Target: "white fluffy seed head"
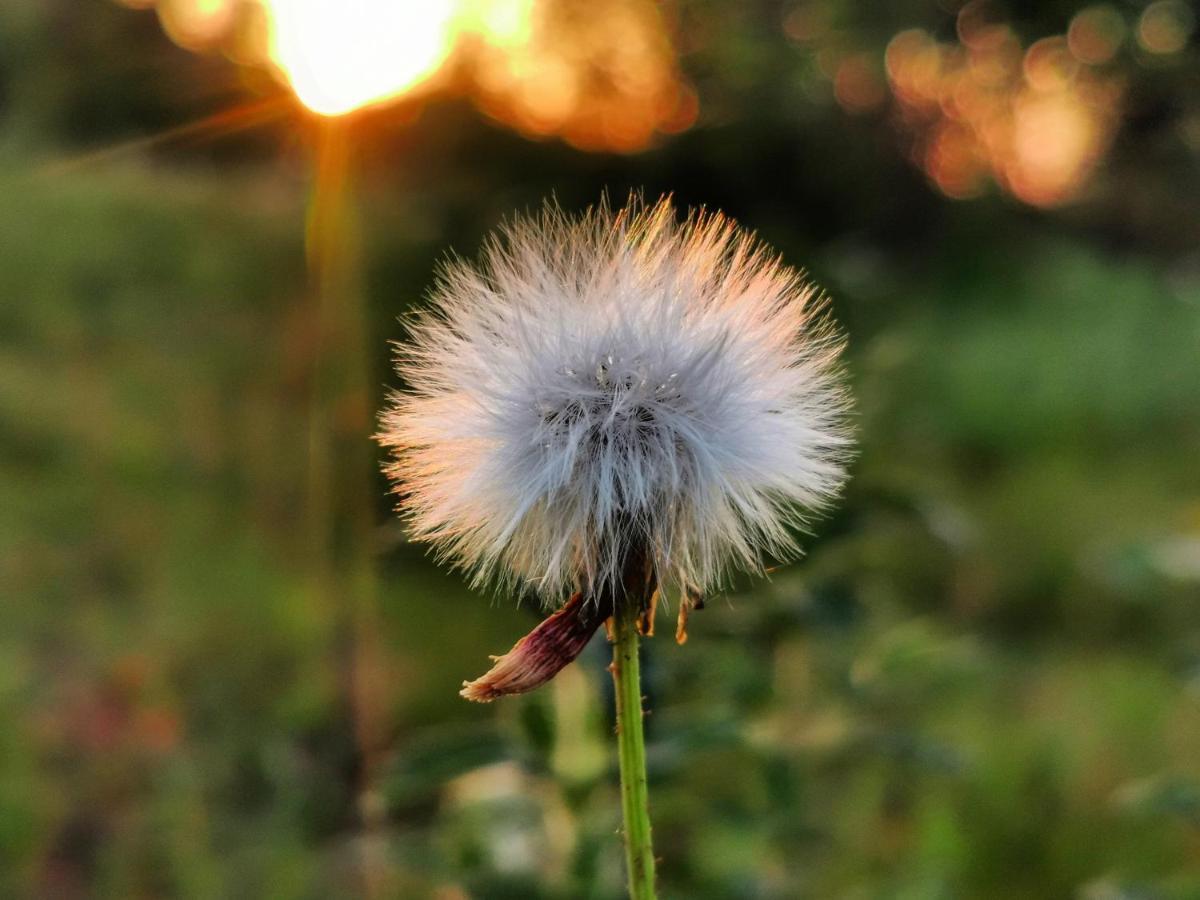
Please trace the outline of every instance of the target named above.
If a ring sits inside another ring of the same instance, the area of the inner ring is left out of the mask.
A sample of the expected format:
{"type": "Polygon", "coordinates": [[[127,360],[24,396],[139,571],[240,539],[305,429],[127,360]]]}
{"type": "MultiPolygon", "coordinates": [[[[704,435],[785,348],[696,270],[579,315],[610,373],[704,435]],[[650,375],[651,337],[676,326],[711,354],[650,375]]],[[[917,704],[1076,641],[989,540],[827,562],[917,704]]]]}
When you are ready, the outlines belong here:
{"type": "Polygon", "coordinates": [[[836,366],[842,342],[814,300],[815,290],[752,236],[718,214],[693,214],[681,225],[666,199],[649,208],[634,200],[618,213],[604,204],[573,220],[551,205],[540,216],[513,220],[485,246],[477,266],[454,260],[442,269],[430,309],[410,321],[411,340],[399,347],[397,370],[409,385],[384,412],[380,441],[395,454],[389,468],[415,538],[428,542],[483,583],[530,587],[554,605],[574,590],[595,591],[615,584],[630,547],[649,558],[661,585],[704,593],[720,587],[735,568],[760,572],[765,558],[784,559],[797,553],[794,529],[838,492],[851,439],[846,421],[849,403],[836,366]]]}

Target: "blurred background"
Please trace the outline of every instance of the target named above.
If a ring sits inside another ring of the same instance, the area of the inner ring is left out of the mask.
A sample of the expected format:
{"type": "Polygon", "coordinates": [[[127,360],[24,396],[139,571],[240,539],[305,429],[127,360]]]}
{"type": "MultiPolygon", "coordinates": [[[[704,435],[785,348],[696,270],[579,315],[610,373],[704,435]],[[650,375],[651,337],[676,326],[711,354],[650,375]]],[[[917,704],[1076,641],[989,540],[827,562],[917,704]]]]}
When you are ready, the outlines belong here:
{"type": "Polygon", "coordinates": [[[601,640],[542,692],[485,707],[465,703],[456,692],[538,619],[532,603],[474,594],[404,539],[368,436],[392,377],[388,350],[448,251],[471,257],[494,225],[552,194],[571,211],[637,189],[727,211],[813,275],[847,332],[861,449],[844,505],[814,526],[804,561],[712,599],[678,647],[667,629],[645,647],[652,802],[664,898],[1200,898],[1200,55],[1197,8],[1180,0],[1006,2],[793,0],[439,0],[313,4],[281,0],[4,0],[0,27],[0,895],[18,897],[208,897],[619,898],[623,883],[607,650],[601,640]]]}

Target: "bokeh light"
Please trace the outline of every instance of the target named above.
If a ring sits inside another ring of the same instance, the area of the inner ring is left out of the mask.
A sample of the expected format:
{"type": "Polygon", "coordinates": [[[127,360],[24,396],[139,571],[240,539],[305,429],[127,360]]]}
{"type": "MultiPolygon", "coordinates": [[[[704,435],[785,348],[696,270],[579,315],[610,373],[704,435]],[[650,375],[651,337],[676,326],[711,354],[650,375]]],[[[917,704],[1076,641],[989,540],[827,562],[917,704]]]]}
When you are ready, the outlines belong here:
{"type": "Polygon", "coordinates": [[[235,0],[167,0],[158,5],[157,11],[164,30],[178,44],[189,49],[203,49],[212,45],[228,32],[233,25],[237,5],[235,0]]]}
{"type": "Polygon", "coordinates": [[[839,61],[833,77],[835,99],[849,113],[866,113],[876,109],[882,105],[886,97],[886,89],[876,59],[866,53],[855,53],[839,61]]]}
{"type": "Polygon", "coordinates": [[[548,0],[474,0],[466,28],[474,39],[469,45],[476,96],[485,112],[532,136],[556,134],[585,149],[637,150],[649,144],[656,132],[672,133],[684,130],[695,122],[698,106],[695,96],[682,82],[661,10],[649,0],[594,0],[584,9],[548,0]]]}
{"type": "MultiPolygon", "coordinates": [[[[700,108],[695,94],[681,77],[665,14],[653,0],[595,0],[584,9],[564,0],[426,0],[420,3],[359,0],[119,0],[135,9],[155,6],[170,39],[190,50],[220,49],[237,62],[265,66],[286,82],[305,106],[321,115],[336,116],[417,93],[456,91],[471,97],[486,114],[531,137],[557,136],[583,149],[634,152],[651,144],[657,135],[682,131],[694,124],[700,108]]],[[[882,82],[859,66],[841,74],[842,92],[850,106],[882,102],[882,82]]]]}
{"type": "Polygon", "coordinates": [[[1124,37],[1124,20],[1109,6],[1090,7],[1074,17],[1067,34],[1042,38],[1025,47],[1009,24],[995,17],[993,7],[974,1],[958,13],[958,43],[942,42],[919,28],[902,32],[892,39],[885,54],[886,72],[905,129],[911,138],[911,155],[943,193],[958,200],[979,196],[993,182],[1030,205],[1053,206],[1076,197],[1111,143],[1118,122],[1123,86],[1118,77],[1098,67],[1112,58],[1124,37]]]}
{"type": "Polygon", "coordinates": [[[1195,17],[1191,8],[1179,0],[1156,0],[1143,11],[1137,26],[1137,36],[1139,45],[1148,52],[1157,55],[1171,55],[1179,52],[1187,45],[1195,26],[1195,17]]]}
{"type": "Polygon", "coordinates": [[[1121,14],[1111,6],[1101,5],[1087,8],[1077,13],[1071,21],[1067,34],[1068,47],[1074,56],[1082,62],[1091,65],[1104,65],[1113,59],[1125,38],[1126,26],[1121,14]]]}

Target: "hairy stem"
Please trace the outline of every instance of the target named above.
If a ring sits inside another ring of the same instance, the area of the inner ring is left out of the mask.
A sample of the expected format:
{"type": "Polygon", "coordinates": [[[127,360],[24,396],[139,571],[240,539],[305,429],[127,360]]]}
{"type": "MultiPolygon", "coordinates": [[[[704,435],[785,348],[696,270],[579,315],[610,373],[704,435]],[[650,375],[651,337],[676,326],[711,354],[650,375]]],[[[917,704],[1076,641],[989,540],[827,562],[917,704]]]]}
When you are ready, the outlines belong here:
{"type": "Polygon", "coordinates": [[[652,846],[648,799],[642,701],[640,680],[638,619],[641,609],[634,597],[626,595],[616,606],[613,619],[613,660],[611,668],[616,692],[616,722],[618,739],[621,793],[630,897],[634,900],[655,900],[655,863],[652,846]]]}

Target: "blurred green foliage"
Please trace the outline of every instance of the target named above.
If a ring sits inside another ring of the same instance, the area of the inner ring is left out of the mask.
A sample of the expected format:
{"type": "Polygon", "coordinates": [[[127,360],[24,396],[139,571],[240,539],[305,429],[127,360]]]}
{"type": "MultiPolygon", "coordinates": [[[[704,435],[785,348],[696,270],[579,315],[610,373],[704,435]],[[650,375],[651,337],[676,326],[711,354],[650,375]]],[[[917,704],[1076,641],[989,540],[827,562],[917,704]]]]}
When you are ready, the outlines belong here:
{"type": "MultiPolygon", "coordinates": [[[[833,103],[809,56],[781,39],[777,4],[683,4],[681,26],[708,35],[685,55],[707,117],[692,131],[637,157],[588,156],[553,143],[526,143],[454,102],[433,103],[417,121],[376,117],[360,159],[374,385],[388,384],[387,347],[447,247],[469,254],[499,218],[554,191],[569,208],[636,186],[726,208],[815,275],[848,330],[862,449],[844,507],[815,527],[808,558],[765,581],[745,581],[692,619],[690,642],[678,648],[665,632],[646,649],[652,801],[665,898],[1200,897],[1200,284],[1197,158],[1174,134],[1196,107],[1194,45],[1174,64],[1131,70],[1133,99],[1113,154],[1079,203],[1037,213],[995,195],[962,204],[941,199],[902,158],[888,116],[850,118],[833,103]]],[[[378,480],[379,647],[386,750],[367,768],[344,694],[338,608],[310,584],[301,536],[313,336],[303,260],[306,126],[291,121],[242,137],[91,158],[89,152],[217,110],[231,98],[232,67],[171,48],[143,12],[57,2],[15,2],[0,17],[0,344],[0,895],[50,897],[620,897],[622,880],[608,682],[602,641],[542,693],[480,709],[459,701],[455,690],[534,621],[509,598],[476,597],[404,540],[378,480]],[[129,78],[143,64],[165,80],[129,78]]],[[[878,17],[829,3],[845,34],[878,51],[898,27],[950,28],[954,19],[932,4],[896,4],[878,17]]],[[[1031,37],[1063,28],[1075,5],[1051,4],[1018,20],[1031,37]]]]}

